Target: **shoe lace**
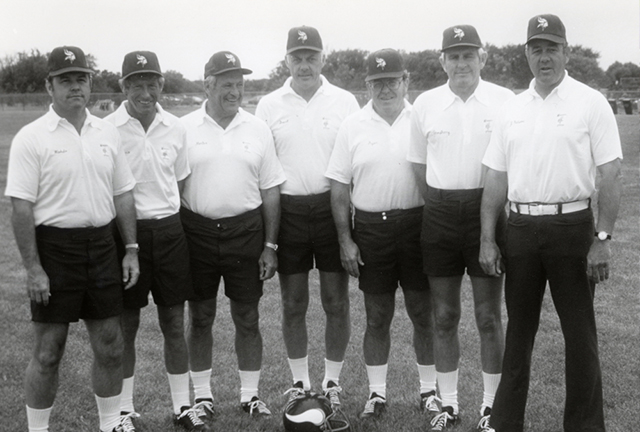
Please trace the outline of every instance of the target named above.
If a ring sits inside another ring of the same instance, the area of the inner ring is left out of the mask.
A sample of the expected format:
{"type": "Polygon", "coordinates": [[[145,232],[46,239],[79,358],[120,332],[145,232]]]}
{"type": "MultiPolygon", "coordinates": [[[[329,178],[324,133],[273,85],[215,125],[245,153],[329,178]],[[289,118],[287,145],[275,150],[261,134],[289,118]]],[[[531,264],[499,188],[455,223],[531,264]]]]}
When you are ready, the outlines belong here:
{"type": "Polygon", "coordinates": [[[446,411],[444,411],[439,414],[435,416],[434,417],[431,421],[432,428],[431,430],[437,431],[445,429],[449,420],[453,420],[455,418],[446,411]]]}
{"type": "Polygon", "coordinates": [[[375,396],[375,397],[369,399],[365,404],[364,410],[363,413],[368,414],[374,413],[375,411],[376,404],[379,403],[384,404],[386,400],[379,396],[375,396]]]}
{"type": "Polygon", "coordinates": [[[267,408],[265,403],[262,400],[256,399],[248,403],[249,411],[249,415],[252,415],[254,410],[258,412],[260,414],[267,415],[271,415],[271,411],[267,408]]]}
{"type": "Polygon", "coordinates": [[[437,402],[441,402],[441,399],[439,398],[435,395],[431,395],[427,397],[422,399],[423,405],[423,411],[435,412],[439,412],[439,408],[438,407],[437,402]]]}
{"type": "Polygon", "coordinates": [[[477,430],[480,432],[495,432],[495,430],[494,429],[490,427],[489,423],[490,415],[482,416],[477,426],[477,430]]]}
{"type": "Polygon", "coordinates": [[[285,391],[283,395],[289,395],[289,400],[292,400],[301,397],[303,397],[306,393],[304,389],[299,387],[294,386],[286,391],[285,391]]]}
{"type": "Polygon", "coordinates": [[[341,403],[339,397],[339,395],[342,391],[342,387],[338,386],[332,386],[334,387],[329,387],[325,392],[325,396],[329,399],[332,405],[340,405],[341,403]]]}
{"type": "Polygon", "coordinates": [[[198,411],[192,407],[192,408],[184,410],[183,412],[178,415],[178,420],[181,420],[186,417],[190,422],[192,426],[195,426],[204,425],[203,421],[199,418],[198,411]]]}
{"type": "Polygon", "coordinates": [[[135,432],[135,428],[132,421],[132,418],[137,418],[141,416],[135,412],[129,412],[120,416],[120,424],[116,427],[115,432],[135,432]]]}
{"type": "Polygon", "coordinates": [[[196,411],[198,417],[206,417],[209,415],[213,416],[215,413],[213,406],[213,402],[208,400],[204,400],[199,402],[198,402],[193,405],[192,409],[196,411]]]}

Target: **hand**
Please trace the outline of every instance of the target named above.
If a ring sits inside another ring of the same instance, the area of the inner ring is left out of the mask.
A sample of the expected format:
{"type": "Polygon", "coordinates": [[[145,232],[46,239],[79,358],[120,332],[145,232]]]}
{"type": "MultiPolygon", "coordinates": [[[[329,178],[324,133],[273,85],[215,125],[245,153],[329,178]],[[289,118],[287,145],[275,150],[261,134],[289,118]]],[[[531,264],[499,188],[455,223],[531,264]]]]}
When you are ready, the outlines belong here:
{"type": "Polygon", "coordinates": [[[487,275],[496,277],[501,276],[504,272],[504,263],[499,249],[495,241],[481,241],[479,260],[481,266],[483,270],[487,275]]]}
{"type": "Polygon", "coordinates": [[[122,266],[122,272],[123,270],[122,279],[123,283],[125,283],[124,290],[128,289],[135,285],[137,282],[140,274],[138,258],[138,252],[132,249],[127,249],[126,253],[123,259],[122,266]]]}
{"type": "Polygon", "coordinates": [[[34,266],[27,270],[27,293],[31,301],[47,306],[49,302],[49,297],[51,296],[49,278],[39,263],[34,265],[34,266]]]}
{"type": "Polygon", "coordinates": [[[609,278],[609,262],[611,254],[609,243],[609,241],[594,240],[590,248],[587,258],[587,273],[590,279],[591,279],[596,283],[601,282],[609,278]]]}
{"type": "Polygon", "coordinates": [[[264,281],[269,279],[273,277],[277,269],[278,264],[277,255],[276,251],[269,247],[265,247],[260,257],[259,262],[260,280],[264,281]]]}
{"type": "Polygon", "coordinates": [[[360,273],[359,272],[359,265],[365,265],[361,258],[358,246],[356,244],[352,239],[345,239],[340,242],[340,256],[342,265],[345,270],[353,277],[358,278],[360,273]]]}

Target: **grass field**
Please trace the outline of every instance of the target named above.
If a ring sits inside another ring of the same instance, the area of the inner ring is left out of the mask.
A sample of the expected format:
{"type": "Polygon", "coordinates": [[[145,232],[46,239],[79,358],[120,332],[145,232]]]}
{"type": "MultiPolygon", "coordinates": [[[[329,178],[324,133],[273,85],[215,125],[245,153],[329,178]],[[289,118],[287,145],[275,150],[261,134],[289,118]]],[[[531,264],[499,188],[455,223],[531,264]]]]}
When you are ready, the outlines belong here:
{"type": "MultiPolygon", "coordinates": [[[[637,429],[640,415],[639,306],[638,298],[640,251],[640,180],[639,176],[640,116],[617,115],[624,151],[624,196],[612,244],[613,266],[611,279],[597,288],[596,307],[600,338],[600,349],[604,383],[606,424],[608,432],[629,432],[637,429]]],[[[214,328],[213,391],[220,416],[212,425],[215,431],[282,431],[281,410],[286,399],[281,394],[290,386],[290,376],[280,330],[279,286],[275,277],[265,285],[265,294],[261,303],[261,326],[264,344],[261,396],[274,413],[271,418],[254,420],[241,413],[239,406],[239,381],[233,344],[234,333],[226,297],[219,296],[219,312],[214,328]]],[[[392,345],[388,379],[388,409],[386,415],[378,421],[364,423],[356,419],[367,397],[367,381],[361,349],[365,320],[362,296],[352,278],[351,285],[352,317],[352,335],[341,379],[344,409],[352,423],[351,431],[416,431],[426,429],[418,409],[418,376],[411,344],[411,327],[405,313],[401,293],[397,298],[397,310],[392,329],[392,345]]],[[[4,195],[0,200],[0,343],[0,431],[26,431],[25,402],[22,379],[32,346],[29,307],[24,288],[25,276],[10,227],[10,202],[4,195]]],[[[555,310],[547,294],[535,349],[526,428],[528,432],[561,432],[564,399],[563,342],[555,310]]],[[[51,421],[51,431],[98,431],[97,415],[89,377],[91,355],[84,325],[72,325],[60,373],[60,385],[51,421]]],[[[136,410],[144,416],[138,422],[138,432],[175,431],[170,419],[171,405],[163,362],[162,343],[154,307],[143,309],[138,345],[135,400],[136,410]]],[[[463,293],[463,315],[460,325],[461,353],[459,395],[462,424],[454,430],[469,431],[475,426],[482,395],[478,338],[473,319],[470,286],[465,278],[463,293]]],[[[317,274],[312,271],[312,299],[308,315],[310,367],[313,387],[319,390],[323,371],[323,337],[324,319],[319,302],[317,274]]],[[[4,193],[8,152],[11,140],[20,127],[43,113],[32,111],[0,111],[0,188],[4,193]]]]}

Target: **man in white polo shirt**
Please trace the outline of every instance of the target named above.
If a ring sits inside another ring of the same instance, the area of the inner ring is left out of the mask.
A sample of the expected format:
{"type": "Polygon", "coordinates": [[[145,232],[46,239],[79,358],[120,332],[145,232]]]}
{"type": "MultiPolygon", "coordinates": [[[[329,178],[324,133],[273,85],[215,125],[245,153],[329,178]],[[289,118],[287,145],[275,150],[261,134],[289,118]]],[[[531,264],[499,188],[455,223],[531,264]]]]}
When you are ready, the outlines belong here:
{"type": "Polygon", "coordinates": [[[341,125],[326,174],[331,180],[332,207],[341,245],[343,265],[350,275],[359,279],[359,288],[363,291],[367,324],[363,344],[364,356],[369,382],[369,398],[360,416],[364,418],[379,417],[386,405],[386,387],[387,365],[390,348],[390,326],[394,315],[396,290],[399,284],[404,291],[406,309],[414,327],[413,343],[417,358],[420,380],[421,408],[427,414],[438,413],[432,334],[432,313],[428,281],[422,270],[422,257],[420,234],[422,222],[424,181],[414,175],[412,164],[406,160],[409,143],[411,105],[405,100],[410,79],[399,51],[384,48],[373,53],[367,58],[368,72],[366,80],[371,101],[358,112],[348,117],[341,125]],[[351,223],[351,204],[355,211],[353,233],[351,223]]]}
{"type": "Polygon", "coordinates": [[[342,267],[340,259],[340,249],[335,226],[331,213],[329,180],[324,176],[339,126],[346,117],[360,108],[352,94],[329,83],[321,74],[324,61],[322,40],[316,28],[302,26],[290,29],[287,42],[286,64],[291,74],[282,87],[261,99],[257,107],[256,116],[266,121],[273,134],[277,153],[286,175],[286,180],[281,189],[282,218],[278,243],[279,274],[283,311],[283,335],[294,385],[290,394],[292,398],[311,388],[308,368],[306,315],[309,299],[309,271],[315,267],[319,270],[321,300],[326,316],[325,339],[325,375],[321,387],[334,406],[339,406],[339,377],[350,335],[348,284],[349,277],[342,267]]]}
{"type": "Polygon", "coordinates": [[[148,305],[148,296],[151,291],[157,307],[159,324],[164,338],[164,355],[176,422],[188,431],[207,430],[194,409],[190,409],[188,355],[184,332],[184,303],[192,294],[187,244],[179,217],[180,202],[179,187],[189,173],[185,128],[176,117],[162,109],[158,102],[161,95],[164,80],[156,54],[148,51],[133,51],[124,57],[120,87],[127,98],[115,112],[105,118],[118,128],[126,156],[136,180],[134,191],[137,219],[137,229],[141,275],[136,286],[125,292],[122,322],[125,346],[124,355],[124,375],[121,411],[137,418],[133,404],[134,374],[136,357],[135,342],[140,320],[140,309],[148,305]]]}
{"type": "MultiPolygon", "coordinates": [[[[537,15],[529,20],[526,56],[534,77],[529,88],[507,103],[496,120],[492,139],[483,160],[488,170],[482,205],[482,239],[480,261],[487,274],[500,275],[506,263],[505,296],[508,320],[502,378],[496,396],[490,424],[498,432],[522,432],[529,384],[532,351],[547,283],[560,320],[565,344],[566,393],[564,420],[564,431],[604,431],[603,398],[594,307],[595,284],[609,278],[610,241],[621,198],[621,144],[615,118],[605,98],[597,91],[571,78],[565,69],[569,56],[565,27],[557,15],[537,15]],[[507,199],[511,202],[504,256],[494,238],[496,221],[507,199]],[[595,226],[590,202],[596,191],[596,173],[599,177],[597,200],[598,216],[595,226]]],[[[527,421],[536,431],[535,418],[527,421]]]]}
{"type": "Polygon", "coordinates": [[[244,75],[252,72],[243,68],[237,56],[226,50],[213,55],[205,66],[205,92],[208,98],[200,109],[181,118],[186,127],[191,173],[185,182],[182,198],[181,216],[190,250],[190,258],[195,297],[190,303],[190,324],[188,337],[191,377],[193,381],[196,405],[211,413],[213,398],[210,381],[212,370],[212,327],[216,312],[216,297],[220,280],[224,278],[225,293],[230,300],[231,314],[236,330],[236,350],[240,370],[242,408],[251,415],[269,415],[270,411],[257,395],[262,355],[262,340],[260,335],[258,305],[262,292],[263,281],[273,277],[277,268],[276,246],[280,211],[280,185],[285,181],[284,173],[276,155],[271,132],[263,122],[240,108],[244,91],[244,75]]]}
{"type": "Polygon", "coordinates": [[[134,199],[132,192],[135,182],[127,163],[117,131],[111,124],[91,115],[86,108],[90,95],[92,70],[87,66],[85,54],[77,47],[66,46],[53,49],[48,60],[49,73],[45,84],[52,101],[49,112],[21,129],[12,141],[5,194],[11,198],[13,208],[12,221],[17,244],[27,271],[27,293],[30,299],[34,334],[34,350],[26,370],[25,385],[28,431],[48,431],[49,419],[58,386],[59,366],[64,353],[70,322],[85,321],[94,358],[91,375],[102,432],[124,432],[130,430],[130,418],[120,416],[123,341],[120,323],[123,290],[135,285],[139,275],[137,252],[134,199]],[[120,269],[112,233],[115,218],[127,249],[120,269]]]}
{"type": "Polygon", "coordinates": [[[504,339],[501,318],[502,278],[486,275],[478,261],[480,242],[480,206],[484,177],[481,161],[491,136],[493,122],[497,109],[514,94],[509,90],[481,80],[480,73],[487,59],[476,29],[468,24],[448,28],[444,31],[440,62],[449,79],[444,85],[424,93],[416,99],[412,116],[411,146],[408,159],[417,164],[426,164],[426,179],[427,189],[422,235],[425,273],[429,276],[435,319],[434,343],[438,385],[442,402],[442,414],[433,420],[431,430],[442,430],[456,423],[458,416],[457,382],[460,353],[458,326],[461,313],[460,294],[462,278],[465,272],[470,276],[473,292],[475,319],[480,336],[482,369],[484,392],[480,410],[479,431],[486,427],[500,376],[504,339]]]}

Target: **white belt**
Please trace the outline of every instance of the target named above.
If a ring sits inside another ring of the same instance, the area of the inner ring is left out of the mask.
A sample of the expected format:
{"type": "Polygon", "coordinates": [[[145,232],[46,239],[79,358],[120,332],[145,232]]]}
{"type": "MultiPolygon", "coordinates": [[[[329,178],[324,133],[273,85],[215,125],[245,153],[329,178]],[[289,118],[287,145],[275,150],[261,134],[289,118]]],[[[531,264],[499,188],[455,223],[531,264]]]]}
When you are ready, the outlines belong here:
{"type": "Polygon", "coordinates": [[[587,209],[590,207],[590,199],[583,200],[564,203],[549,204],[541,203],[519,203],[511,202],[510,206],[511,210],[519,214],[535,216],[548,215],[554,215],[571,213],[587,209]]]}

